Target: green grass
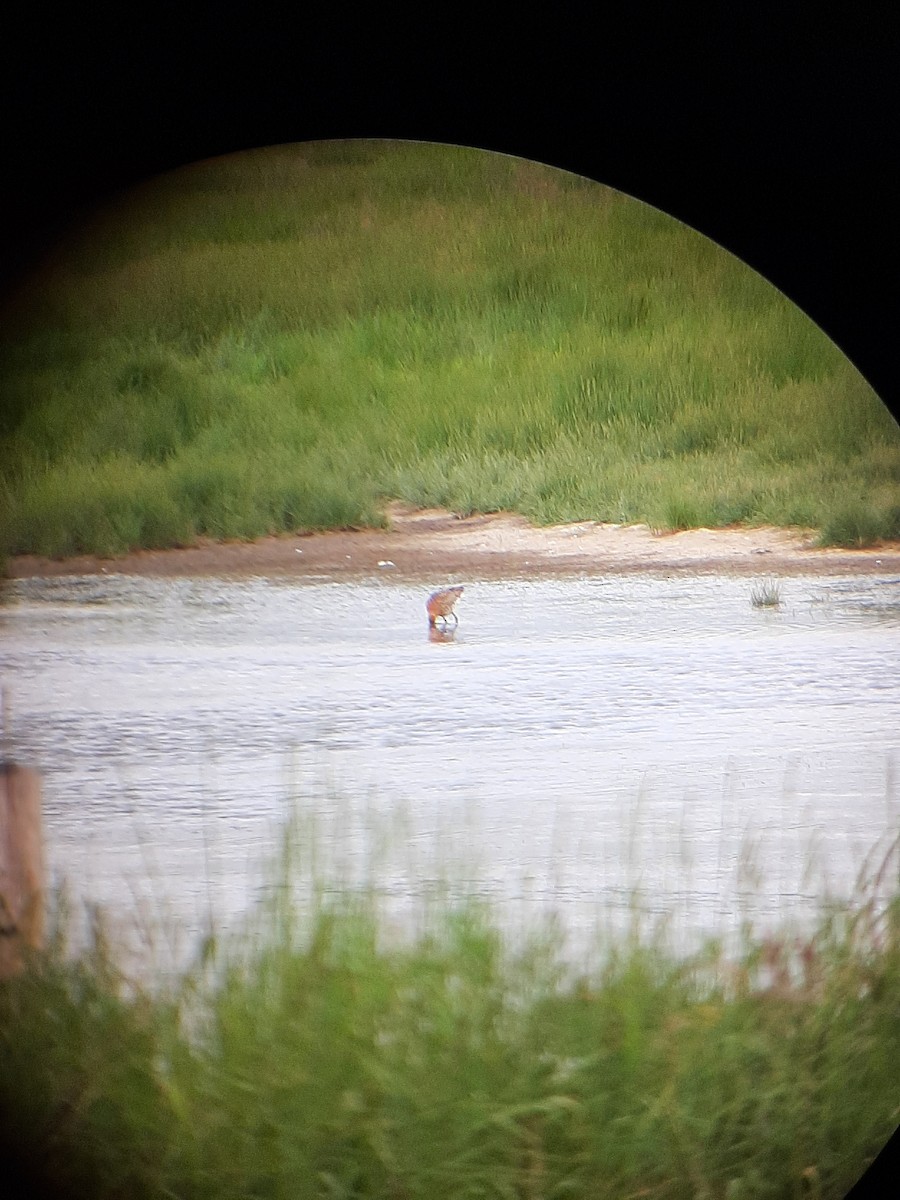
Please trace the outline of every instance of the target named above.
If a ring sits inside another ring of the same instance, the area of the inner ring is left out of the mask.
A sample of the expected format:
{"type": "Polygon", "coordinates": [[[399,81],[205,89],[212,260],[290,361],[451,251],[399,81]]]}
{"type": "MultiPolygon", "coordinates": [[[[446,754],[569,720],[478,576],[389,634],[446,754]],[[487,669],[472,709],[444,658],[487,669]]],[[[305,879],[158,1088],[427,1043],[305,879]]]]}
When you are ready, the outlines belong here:
{"type": "Polygon", "coordinates": [[[737,955],[713,940],[688,957],[673,953],[661,928],[635,918],[624,936],[599,932],[593,957],[575,969],[553,921],[511,941],[488,906],[455,889],[437,890],[420,911],[414,933],[393,934],[377,889],[329,885],[314,874],[315,848],[289,835],[269,901],[241,938],[210,937],[182,974],[143,984],[127,977],[97,915],[89,942],[76,952],[67,946],[65,918],[25,976],[0,984],[0,1103],[10,1140],[59,1193],[72,1197],[407,1197],[659,1197],[665,1200],[844,1196],[891,1134],[900,1116],[895,1066],[900,1049],[900,897],[883,899],[884,871],[896,865],[896,842],[878,870],[862,875],[855,899],[824,905],[813,931],[761,935],[746,926],[737,955]]]}
{"type": "Polygon", "coordinates": [[[780,606],[782,599],[780,584],[777,580],[767,579],[755,584],[751,590],[751,603],[754,608],[776,608],[780,606]]]}
{"type": "Polygon", "coordinates": [[[900,431],[888,411],[838,349],[783,296],[727,253],[672,219],[601,186],[540,165],[461,148],[376,142],[287,146],[202,163],[151,182],[69,239],[5,310],[0,341],[0,552],[118,553],[132,547],[179,545],[200,535],[249,538],[272,532],[378,523],[387,497],[465,511],[515,509],[538,523],[581,520],[644,521],[662,529],[758,522],[817,528],[826,544],[859,545],[900,537],[900,431]]]}

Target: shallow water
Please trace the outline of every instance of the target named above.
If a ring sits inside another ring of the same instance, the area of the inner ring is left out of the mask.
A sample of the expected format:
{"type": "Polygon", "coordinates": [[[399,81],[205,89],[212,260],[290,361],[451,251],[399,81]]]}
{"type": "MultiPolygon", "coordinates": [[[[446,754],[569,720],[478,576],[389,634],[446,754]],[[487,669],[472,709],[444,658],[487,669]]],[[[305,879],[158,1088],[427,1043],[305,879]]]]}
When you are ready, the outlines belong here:
{"type": "Polygon", "coordinates": [[[747,577],[633,576],[467,582],[453,639],[430,641],[423,611],[428,587],[384,576],[361,582],[297,579],[145,579],[111,575],[10,582],[0,612],[0,671],[8,705],[7,751],[42,769],[48,854],[53,875],[68,880],[73,896],[151,920],[166,912],[196,931],[211,912],[227,923],[263,893],[259,862],[276,845],[278,828],[294,806],[316,817],[330,872],[356,878],[375,857],[375,881],[402,904],[447,868],[470,889],[498,900],[511,921],[556,907],[569,930],[586,930],[598,911],[623,909],[637,883],[651,911],[670,915],[675,930],[725,929],[746,912],[763,922],[811,913],[824,888],[848,890],[866,850],[898,827],[900,796],[892,778],[900,723],[900,578],[785,578],[779,609],[754,609],[747,577]]]}

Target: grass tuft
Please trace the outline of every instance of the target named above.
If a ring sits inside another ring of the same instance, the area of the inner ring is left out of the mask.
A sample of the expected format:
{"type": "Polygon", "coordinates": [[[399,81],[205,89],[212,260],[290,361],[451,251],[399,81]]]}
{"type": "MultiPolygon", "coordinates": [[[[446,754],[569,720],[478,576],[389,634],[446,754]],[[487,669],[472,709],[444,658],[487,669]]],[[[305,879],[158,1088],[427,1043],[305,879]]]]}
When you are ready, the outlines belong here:
{"type": "Polygon", "coordinates": [[[776,608],[780,606],[782,601],[781,587],[777,580],[770,579],[754,584],[751,590],[751,605],[756,608],[776,608]]]}

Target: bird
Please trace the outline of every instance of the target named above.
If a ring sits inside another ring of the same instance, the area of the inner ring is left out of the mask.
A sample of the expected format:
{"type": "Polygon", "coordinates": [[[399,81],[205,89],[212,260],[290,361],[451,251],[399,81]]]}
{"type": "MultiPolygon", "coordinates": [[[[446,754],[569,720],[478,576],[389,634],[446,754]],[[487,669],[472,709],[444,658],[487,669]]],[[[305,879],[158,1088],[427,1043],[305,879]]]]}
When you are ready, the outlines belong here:
{"type": "Polygon", "coordinates": [[[428,615],[429,627],[435,627],[439,617],[446,623],[449,616],[453,616],[454,626],[458,623],[458,618],[453,611],[454,606],[464,590],[463,586],[458,585],[439,590],[429,596],[426,606],[428,615]]]}

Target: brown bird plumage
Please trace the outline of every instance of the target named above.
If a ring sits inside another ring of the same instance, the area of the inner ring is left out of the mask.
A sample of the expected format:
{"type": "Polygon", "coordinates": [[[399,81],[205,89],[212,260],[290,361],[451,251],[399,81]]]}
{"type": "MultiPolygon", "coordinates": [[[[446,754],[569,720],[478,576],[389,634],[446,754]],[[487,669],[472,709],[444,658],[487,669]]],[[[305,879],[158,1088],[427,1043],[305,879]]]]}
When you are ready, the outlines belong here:
{"type": "Polygon", "coordinates": [[[426,605],[430,627],[434,627],[438,618],[443,618],[445,622],[450,615],[456,624],[459,620],[453,610],[455,604],[464,590],[463,586],[458,585],[434,592],[429,598],[426,605]]]}

